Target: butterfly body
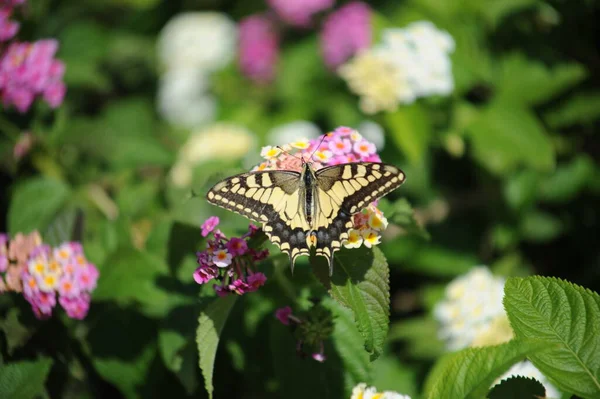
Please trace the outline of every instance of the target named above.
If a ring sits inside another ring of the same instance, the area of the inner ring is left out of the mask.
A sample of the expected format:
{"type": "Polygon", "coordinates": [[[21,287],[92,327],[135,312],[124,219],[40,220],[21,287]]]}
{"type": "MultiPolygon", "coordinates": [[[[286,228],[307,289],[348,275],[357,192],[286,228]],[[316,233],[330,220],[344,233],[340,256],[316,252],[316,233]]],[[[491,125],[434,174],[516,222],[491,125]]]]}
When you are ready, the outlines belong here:
{"type": "Polygon", "coordinates": [[[310,250],[314,247],[316,254],[327,258],[331,273],[333,262],[333,255],[348,237],[348,232],[353,226],[352,215],[358,213],[369,204],[398,187],[405,179],[404,173],[397,168],[388,164],[359,162],[326,167],[315,171],[309,163],[303,163],[302,172],[282,170],[256,171],[233,176],[218,183],[208,191],[207,200],[211,203],[240,214],[262,225],[264,231],[272,242],[289,255],[292,269],[297,257],[310,254],[310,250]]]}

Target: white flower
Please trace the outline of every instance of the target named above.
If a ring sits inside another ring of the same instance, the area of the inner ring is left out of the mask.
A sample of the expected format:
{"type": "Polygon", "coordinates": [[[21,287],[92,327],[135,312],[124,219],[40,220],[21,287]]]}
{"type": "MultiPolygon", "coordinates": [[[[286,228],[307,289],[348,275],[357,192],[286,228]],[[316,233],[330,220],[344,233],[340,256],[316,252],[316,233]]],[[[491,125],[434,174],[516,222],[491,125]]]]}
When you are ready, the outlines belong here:
{"type": "Polygon", "coordinates": [[[282,151],[280,148],[271,146],[266,146],[262,148],[260,153],[261,157],[265,158],[266,159],[273,159],[277,158],[282,151]]]}
{"type": "Polygon", "coordinates": [[[363,242],[363,239],[359,230],[353,229],[351,229],[348,234],[349,234],[348,238],[343,242],[344,247],[349,248],[357,248],[361,246],[363,242]]]}
{"type": "Polygon", "coordinates": [[[214,12],[189,12],[177,15],[170,20],[161,31],[158,40],[158,51],[160,60],[167,70],[171,69],[190,68],[205,72],[211,72],[223,68],[234,58],[236,48],[237,30],[235,23],[225,14],[214,12]]]}
{"type": "MultiPolygon", "coordinates": [[[[440,324],[439,337],[446,342],[448,349],[457,350],[473,345],[475,341],[484,335],[488,336],[492,327],[498,318],[506,318],[502,302],[505,279],[498,277],[494,277],[486,267],[476,267],[468,273],[455,279],[446,287],[445,298],[437,304],[434,310],[434,315],[440,324]]],[[[498,340],[510,339],[504,335],[498,340]]]]}
{"type": "Polygon", "coordinates": [[[313,139],[319,137],[322,133],[318,126],[311,122],[302,120],[295,121],[280,125],[270,130],[267,136],[267,142],[272,143],[275,145],[281,145],[295,142],[301,139],[313,139]]]}
{"type": "Polygon", "coordinates": [[[368,228],[361,231],[361,235],[363,239],[364,243],[364,245],[368,248],[370,248],[380,243],[381,236],[379,235],[378,231],[371,229],[368,228]]]}
{"type": "Polygon", "coordinates": [[[187,128],[196,128],[214,120],[217,108],[216,99],[208,93],[208,78],[199,71],[188,69],[177,69],[169,71],[160,78],[157,99],[157,105],[159,113],[171,124],[187,128]]]}
{"type": "Polygon", "coordinates": [[[522,376],[535,379],[541,383],[546,389],[546,397],[558,399],[562,396],[556,387],[552,385],[546,377],[529,361],[525,360],[514,365],[502,376],[496,380],[495,385],[499,384],[503,380],[505,380],[513,376],[522,376]]]}
{"type": "Polygon", "coordinates": [[[354,387],[352,391],[351,399],[412,399],[407,395],[402,395],[392,391],[378,392],[375,387],[367,387],[367,383],[360,383],[354,387]]]}
{"type": "Polygon", "coordinates": [[[217,250],[213,255],[212,260],[213,262],[216,266],[221,268],[226,267],[230,265],[232,261],[232,255],[225,250],[226,249],[220,249],[222,250],[217,250]]]}

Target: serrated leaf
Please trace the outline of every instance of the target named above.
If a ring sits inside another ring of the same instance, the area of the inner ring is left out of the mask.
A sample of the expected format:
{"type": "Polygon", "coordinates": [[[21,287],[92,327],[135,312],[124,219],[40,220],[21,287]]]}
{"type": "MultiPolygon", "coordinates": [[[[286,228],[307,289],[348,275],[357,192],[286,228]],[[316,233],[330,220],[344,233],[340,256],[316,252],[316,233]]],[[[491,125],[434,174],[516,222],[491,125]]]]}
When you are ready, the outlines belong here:
{"type": "Polygon", "coordinates": [[[509,319],[517,337],[541,340],[546,344],[547,350],[528,357],[542,373],[555,381],[558,388],[585,398],[597,397],[600,393],[600,317],[600,295],[584,288],[559,279],[535,276],[526,278],[509,278],[505,286],[504,303],[509,319]]]}
{"type": "Polygon", "coordinates": [[[352,387],[361,382],[366,382],[371,380],[372,365],[366,352],[357,350],[363,343],[363,339],[357,328],[351,311],[341,306],[333,300],[329,299],[324,304],[333,310],[335,327],[332,336],[333,344],[343,363],[344,375],[346,392],[346,396],[351,396],[352,387]]]}
{"type": "Polygon", "coordinates": [[[429,388],[426,397],[433,399],[442,398],[480,398],[485,396],[493,382],[518,361],[541,349],[544,345],[539,342],[514,340],[501,345],[466,349],[442,358],[441,367],[434,368],[426,383],[429,388]],[[430,381],[433,377],[436,380],[430,381]]]}
{"type": "Polygon", "coordinates": [[[389,268],[383,253],[377,247],[370,249],[363,247],[350,250],[344,248],[335,254],[334,260],[335,264],[331,278],[324,273],[327,269],[326,262],[322,257],[311,258],[311,264],[315,273],[329,291],[332,297],[342,305],[352,311],[359,331],[363,337],[365,350],[370,354],[370,360],[374,360],[382,353],[389,326],[389,268]]]}
{"type": "Polygon", "coordinates": [[[26,399],[38,397],[43,395],[45,390],[44,384],[53,362],[52,359],[41,359],[34,362],[25,361],[5,364],[0,367],[0,398],[13,398],[26,399]]]}
{"type": "Polygon", "coordinates": [[[432,129],[428,117],[421,106],[416,103],[412,105],[401,107],[397,111],[388,113],[384,116],[390,129],[390,133],[397,146],[406,156],[411,163],[416,164],[423,162],[432,136],[432,129]]]}
{"type": "Polygon", "coordinates": [[[236,301],[237,295],[229,295],[225,297],[217,299],[209,305],[201,313],[198,320],[198,327],[196,337],[196,341],[199,354],[199,364],[205,383],[205,388],[211,399],[213,396],[213,374],[214,364],[221,333],[228,316],[236,301]]]}
{"type": "Polygon", "coordinates": [[[498,384],[494,386],[487,396],[490,399],[504,399],[508,398],[519,399],[525,399],[542,398],[546,397],[546,389],[541,383],[533,378],[529,378],[521,376],[515,376],[502,381],[498,384]]]}
{"type": "Polygon", "coordinates": [[[8,228],[11,234],[15,234],[19,232],[28,233],[34,230],[44,231],[48,225],[66,201],[70,191],[68,186],[64,183],[58,180],[42,177],[38,177],[26,181],[18,186],[12,196],[8,214],[8,228]]]}

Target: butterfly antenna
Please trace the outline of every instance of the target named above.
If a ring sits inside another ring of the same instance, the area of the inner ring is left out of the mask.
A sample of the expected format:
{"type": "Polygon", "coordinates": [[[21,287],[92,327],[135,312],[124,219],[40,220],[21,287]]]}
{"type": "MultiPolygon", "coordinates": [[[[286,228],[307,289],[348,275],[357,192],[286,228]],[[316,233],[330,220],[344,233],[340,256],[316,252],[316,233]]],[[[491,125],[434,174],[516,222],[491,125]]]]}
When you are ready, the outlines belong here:
{"type": "Polygon", "coordinates": [[[326,137],[329,136],[330,133],[327,133],[323,135],[322,138],[319,143],[315,148],[311,154],[309,158],[310,159],[312,159],[313,156],[320,147],[326,137]]]}

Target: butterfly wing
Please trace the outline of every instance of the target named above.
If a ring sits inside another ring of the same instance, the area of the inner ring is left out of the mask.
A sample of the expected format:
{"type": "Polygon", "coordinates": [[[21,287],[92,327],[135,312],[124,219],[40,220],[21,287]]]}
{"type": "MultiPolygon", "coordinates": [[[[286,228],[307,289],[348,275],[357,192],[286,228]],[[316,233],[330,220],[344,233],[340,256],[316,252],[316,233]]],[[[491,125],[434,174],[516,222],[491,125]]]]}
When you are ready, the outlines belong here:
{"type": "Polygon", "coordinates": [[[207,199],[210,203],[237,213],[261,224],[264,232],[275,245],[290,256],[293,268],[294,260],[299,256],[308,254],[307,236],[306,232],[311,229],[302,211],[301,200],[300,173],[293,171],[263,171],[246,173],[234,176],[217,183],[207,194],[207,199]]]}
{"type": "Polygon", "coordinates": [[[316,253],[327,258],[331,273],[334,253],[339,250],[344,240],[348,238],[348,232],[352,225],[351,216],[359,212],[369,204],[399,187],[405,180],[405,175],[401,170],[391,165],[379,163],[363,163],[342,164],[326,167],[316,171],[317,189],[317,194],[319,206],[316,222],[316,253]]]}

